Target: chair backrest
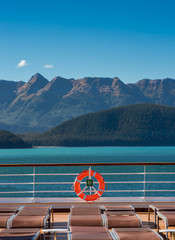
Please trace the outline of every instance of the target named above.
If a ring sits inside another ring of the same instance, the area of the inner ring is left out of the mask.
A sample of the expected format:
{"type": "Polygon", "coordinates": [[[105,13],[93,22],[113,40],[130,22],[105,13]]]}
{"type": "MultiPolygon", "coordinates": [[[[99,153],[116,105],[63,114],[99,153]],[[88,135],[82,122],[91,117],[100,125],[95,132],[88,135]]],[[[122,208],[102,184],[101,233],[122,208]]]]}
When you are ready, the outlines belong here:
{"type": "Polygon", "coordinates": [[[90,208],[86,207],[72,207],[70,211],[71,214],[74,215],[101,215],[101,211],[100,208],[96,207],[88,207],[90,208]]]}
{"type": "Polygon", "coordinates": [[[51,206],[49,207],[50,206],[45,207],[41,206],[42,207],[38,206],[25,206],[19,211],[18,215],[21,216],[34,216],[39,215],[37,216],[42,216],[50,214],[50,210],[51,206]]]}

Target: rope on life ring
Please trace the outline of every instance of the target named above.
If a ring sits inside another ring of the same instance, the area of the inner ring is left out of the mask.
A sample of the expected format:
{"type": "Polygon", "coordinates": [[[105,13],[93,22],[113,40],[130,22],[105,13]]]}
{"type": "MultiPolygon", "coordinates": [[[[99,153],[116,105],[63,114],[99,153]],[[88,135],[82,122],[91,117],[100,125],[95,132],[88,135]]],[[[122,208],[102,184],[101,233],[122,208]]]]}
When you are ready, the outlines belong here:
{"type": "Polygon", "coordinates": [[[105,189],[105,183],[103,178],[99,173],[94,171],[90,169],[91,170],[85,170],[79,174],[76,178],[74,182],[74,190],[78,196],[88,202],[92,202],[98,199],[103,193],[105,189]],[[80,185],[82,180],[86,177],[88,177],[89,175],[89,179],[86,181],[91,180],[91,176],[92,177],[96,178],[99,184],[98,190],[96,190],[92,185],[91,189],[92,188],[94,192],[94,194],[90,195],[86,195],[84,192],[88,186],[84,187],[86,188],[81,189],[80,185]]]}

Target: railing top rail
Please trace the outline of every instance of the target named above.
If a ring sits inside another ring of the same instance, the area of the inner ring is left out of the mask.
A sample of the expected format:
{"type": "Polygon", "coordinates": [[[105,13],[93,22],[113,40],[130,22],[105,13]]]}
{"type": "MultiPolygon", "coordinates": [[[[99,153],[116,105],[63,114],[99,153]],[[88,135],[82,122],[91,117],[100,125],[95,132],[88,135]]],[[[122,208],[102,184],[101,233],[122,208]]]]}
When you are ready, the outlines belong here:
{"type": "Polygon", "coordinates": [[[90,163],[46,163],[34,164],[36,163],[28,164],[0,164],[0,167],[51,167],[55,166],[59,167],[76,166],[143,166],[160,165],[175,165],[175,162],[149,162],[129,163],[109,163],[94,163],[88,162],[90,163]]]}

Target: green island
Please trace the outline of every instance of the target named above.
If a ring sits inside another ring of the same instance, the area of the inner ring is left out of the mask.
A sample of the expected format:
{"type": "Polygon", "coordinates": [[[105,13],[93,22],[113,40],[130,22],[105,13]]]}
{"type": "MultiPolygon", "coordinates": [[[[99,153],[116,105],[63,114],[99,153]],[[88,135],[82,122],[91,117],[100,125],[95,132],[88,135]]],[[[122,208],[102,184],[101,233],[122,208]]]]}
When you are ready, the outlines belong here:
{"type": "Polygon", "coordinates": [[[175,108],[173,107],[154,104],[135,104],[133,105],[122,106],[94,113],[92,113],[80,116],[65,122],[49,130],[42,133],[31,133],[15,134],[1,130],[0,133],[0,148],[28,148],[34,146],[73,146],[71,147],[80,146],[80,147],[87,146],[175,146],[175,108]]]}
{"type": "Polygon", "coordinates": [[[34,146],[171,146],[175,145],[175,108],[173,107],[154,104],[137,104],[133,105],[123,106],[84,115],[65,122],[45,132],[38,134],[21,134],[20,136],[34,146]]]}
{"type": "Polygon", "coordinates": [[[18,136],[14,134],[7,131],[1,130],[0,131],[0,147],[1,149],[12,148],[31,148],[32,146],[31,144],[26,142],[18,136]]]}

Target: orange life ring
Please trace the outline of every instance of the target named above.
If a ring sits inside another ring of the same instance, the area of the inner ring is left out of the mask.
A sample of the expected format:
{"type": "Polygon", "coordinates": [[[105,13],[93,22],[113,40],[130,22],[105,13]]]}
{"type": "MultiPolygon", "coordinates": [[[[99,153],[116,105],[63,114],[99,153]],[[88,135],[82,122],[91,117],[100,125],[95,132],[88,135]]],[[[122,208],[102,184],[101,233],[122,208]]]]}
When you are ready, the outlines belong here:
{"type": "Polygon", "coordinates": [[[99,173],[92,170],[91,171],[87,170],[85,170],[79,174],[76,178],[74,182],[74,189],[77,195],[81,198],[89,202],[97,200],[103,193],[105,189],[105,183],[103,178],[99,173]],[[81,181],[86,177],[90,176],[88,175],[95,177],[97,180],[99,184],[98,190],[93,194],[91,195],[86,195],[83,191],[80,186],[81,181]]]}

